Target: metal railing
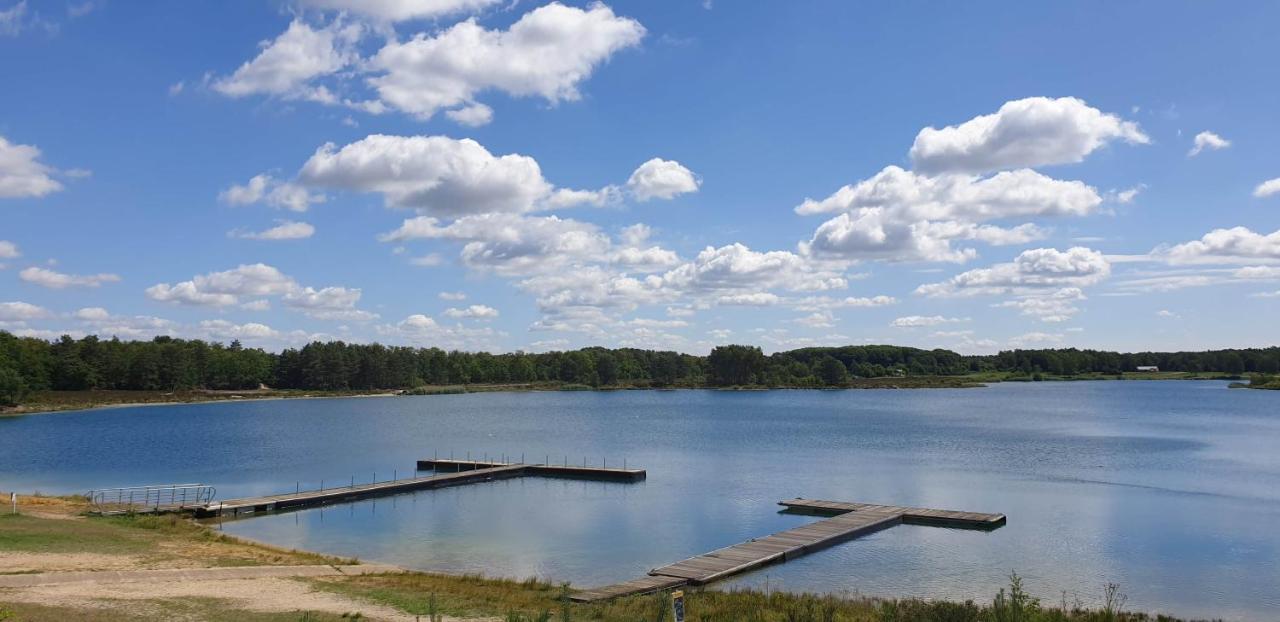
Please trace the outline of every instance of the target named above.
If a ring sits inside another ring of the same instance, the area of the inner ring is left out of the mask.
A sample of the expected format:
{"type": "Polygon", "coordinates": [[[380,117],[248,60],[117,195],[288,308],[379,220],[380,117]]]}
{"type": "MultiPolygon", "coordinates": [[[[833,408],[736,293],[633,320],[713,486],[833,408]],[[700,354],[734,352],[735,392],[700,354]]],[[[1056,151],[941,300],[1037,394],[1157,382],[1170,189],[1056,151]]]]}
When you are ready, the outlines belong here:
{"type": "Polygon", "coordinates": [[[214,487],[202,484],[170,484],[162,485],[114,488],[92,490],[88,492],[90,503],[98,513],[123,513],[145,511],[175,510],[187,507],[206,505],[212,501],[216,491],[214,487]]]}

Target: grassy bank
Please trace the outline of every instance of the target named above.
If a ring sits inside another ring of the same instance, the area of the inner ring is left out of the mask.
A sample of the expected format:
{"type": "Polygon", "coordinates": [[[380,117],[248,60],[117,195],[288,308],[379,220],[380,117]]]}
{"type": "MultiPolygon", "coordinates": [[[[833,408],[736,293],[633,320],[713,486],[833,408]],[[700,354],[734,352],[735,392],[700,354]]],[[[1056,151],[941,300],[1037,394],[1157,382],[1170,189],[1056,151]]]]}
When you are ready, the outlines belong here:
{"type": "MultiPolygon", "coordinates": [[[[648,622],[671,620],[668,594],[631,597],[595,604],[570,603],[566,598],[568,587],[537,580],[516,580],[408,572],[402,573],[276,580],[272,585],[256,582],[236,593],[228,580],[205,587],[206,593],[178,593],[171,582],[150,587],[140,583],[98,586],[95,593],[80,593],[88,588],[73,586],[62,594],[0,588],[0,621],[61,622],[65,620],[166,620],[329,621],[389,617],[387,611],[407,619],[433,620],[433,615],[459,620],[648,622]],[[281,612],[255,601],[285,588],[299,593],[281,612]],[[310,602],[328,603],[327,607],[310,608],[310,602]]],[[[297,551],[287,551],[231,538],[207,527],[174,516],[89,518],[78,515],[86,508],[82,498],[22,498],[24,515],[0,515],[0,575],[69,570],[101,570],[355,563],[347,560],[297,551]]],[[[1123,611],[1123,597],[1114,587],[1095,596],[1095,602],[1110,603],[1093,609],[1066,602],[1043,604],[1026,595],[1018,578],[1010,586],[984,603],[880,599],[753,591],[686,590],[687,619],[693,622],[1108,622],[1153,620],[1173,622],[1175,618],[1123,611]]]]}
{"type": "MultiPolygon", "coordinates": [[[[1116,586],[1106,586],[1099,595],[1103,607],[1091,608],[1065,601],[1050,606],[1026,594],[1021,579],[1014,575],[1009,586],[985,603],[868,598],[750,590],[685,589],[687,621],[694,622],[1114,622],[1139,621],[1178,622],[1178,618],[1123,611],[1124,597],[1116,586]]],[[[432,614],[461,617],[491,617],[518,622],[574,621],[637,622],[670,622],[671,602],[667,593],[616,599],[605,603],[579,604],[567,602],[567,588],[533,580],[520,581],[414,573],[391,575],[374,575],[337,580],[325,579],[314,581],[318,588],[393,606],[428,620],[432,614]]]]}
{"type": "Polygon", "coordinates": [[[146,405],[182,404],[230,401],[372,396],[391,395],[391,391],[317,391],[261,389],[240,391],[191,390],[171,391],[132,391],[110,390],[62,391],[39,391],[26,396],[18,406],[0,408],[0,416],[13,416],[38,413],[80,410],[95,408],[146,405]]]}
{"type": "MultiPolygon", "coordinates": [[[[54,497],[20,496],[20,513],[12,514],[7,504],[0,512],[0,558],[9,562],[0,565],[0,575],[46,571],[150,569],[273,565],[304,565],[346,563],[350,560],[300,551],[280,549],[237,539],[176,515],[153,515],[90,517],[82,515],[90,508],[83,497],[54,497]]],[[[0,493],[7,502],[9,493],[0,493]]]]}

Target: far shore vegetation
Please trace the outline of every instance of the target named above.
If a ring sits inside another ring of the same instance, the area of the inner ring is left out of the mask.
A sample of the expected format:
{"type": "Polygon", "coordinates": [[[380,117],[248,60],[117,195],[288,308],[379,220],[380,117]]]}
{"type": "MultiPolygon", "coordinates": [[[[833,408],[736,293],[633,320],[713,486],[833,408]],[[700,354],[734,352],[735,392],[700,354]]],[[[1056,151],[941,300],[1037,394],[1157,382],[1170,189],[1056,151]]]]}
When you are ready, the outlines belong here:
{"type": "Polygon", "coordinates": [[[1250,377],[1249,383],[1232,383],[1232,388],[1245,388],[1269,390],[1280,390],[1280,376],[1264,374],[1258,374],[1250,377]]]}
{"type": "Polygon", "coordinates": [[[414,394],[457,393],[490,390],[566,390],[704,388],[741,389],[806,388],[892,388],[969,387],[991,382],[1057,380],[1204,378],[1254,379],[1249,388],[1273,388],[1280,370],[1280,347],[1207,351],[1123,353],[1073,349],[1011,350],[992,355],[965,356],[949,350],[880,345],[805,348],[766,355],[755,346],[729,345],[716,347],[706,356],[629,348],[610,349],[593,347],[561,352],[496,354],[341,342],[318,342],[276,353],[242,346],[160,336],[148,341],[127,341],[89,336],[48,341],[0,331],[0,407],[11,413],[74,409],[117,404],[353,395],[404,392],[414,394]]]}
{"type": "MultiPolygon", "coordinates": [[[[520,622],[671,622],[670,593],[629,597],[601,603],[581,604],[567,600],[569,586],[541,578],[524,580],[409,572],[291,579],[306,587],[349,600],[350,612],[310,611],[304,604],[295,611],[264,611],[239,598],[171,596],[160,590],[153,596],[116,599],[99,594],[55,603],[46,602],[37,591],[25,595],[21,589],[0,588],[0,621],[61,622],[68,620],[141,620],[330,621],[366,619],[360,608],[390,609],[424,620],[502,620],[520,622]]],[[[0,575],[71,571],[334,564],[359,564],[357,560],[275,548],[227,536],[213,528],[175,515],[86,517],[87,503],[83,497],[20,496],[20,514],[0,513],[0,560],[11,559],[0,575]]],[[[780,591],[685,588],[687,620],[694,622],[1179,622],[1178,618],[1128,610],[1121,587],[1100,582],[1098,586],[1031,586],[1012,574],[1009,585],[982,601],[963,602],[805,594],[780,591]],[[1061,595],[1044,601],[1028,595],[1030,591],[1061,595]]]]}

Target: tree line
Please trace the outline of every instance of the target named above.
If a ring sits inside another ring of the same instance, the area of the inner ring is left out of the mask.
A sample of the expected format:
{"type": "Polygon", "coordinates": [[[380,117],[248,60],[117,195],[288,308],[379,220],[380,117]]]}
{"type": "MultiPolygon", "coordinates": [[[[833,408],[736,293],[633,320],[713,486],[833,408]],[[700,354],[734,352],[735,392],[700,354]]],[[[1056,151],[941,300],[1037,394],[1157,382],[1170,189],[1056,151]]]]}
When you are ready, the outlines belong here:
{"type": "Polygon", "coordinates": [[[1280,371],[1280,348],[1161,353],[1123,353],[1077,349],[1015,350],[987,356],[966,356],[944,349],[929,350],[887,345],[807,348],[765,355],[759,347],[740,345],[717,346],[706,356],[628,348],[611,349],[594,347],[562,352],[497,354],[342,342],[317,342],[275,353],[244,347],[237,341],[225,344],[160,336],[148,341],[105,340],[95,336],[48,341],[0,331],[0,404],[15,404],[31,391],[112,390],[170,391],[191,389],[248,390],[266,386],[278,389],[329,390],[400,389],[431,385],[558,383],[596,387],[689,387],[718,386],[839,387],[853,379],[893,376],[952,376],[982,372],[1070,375],[1089,373],[1114,374],[1150,365],[1169,371],[1275,374],[1280,371]]]}

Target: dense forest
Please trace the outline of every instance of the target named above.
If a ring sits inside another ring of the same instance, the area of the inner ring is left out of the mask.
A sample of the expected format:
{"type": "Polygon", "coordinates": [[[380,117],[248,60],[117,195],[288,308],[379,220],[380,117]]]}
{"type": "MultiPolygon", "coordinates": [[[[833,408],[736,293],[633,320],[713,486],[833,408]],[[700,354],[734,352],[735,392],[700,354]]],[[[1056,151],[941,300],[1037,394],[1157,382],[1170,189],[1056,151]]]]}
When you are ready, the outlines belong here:
{"type": "Polygon", "coordinates": [[[1007,351],[987,356],[964,356],[948,350],[887,346],[856,346],[799,349],[765,356],[759,347],[731,345],[717,347],[706,357],[668,351],[592,348],[563,352],[498,354],[337,342],[317,342],[276,354],[240,345],[160,337],[147,341],[104,340],[91,335],[78,340],[65,336],[53,342],[0,332],[0,404],[15,404],[30,391],[105,389],[109,390],[254,389],[264,385],[278,389],[333,390],[403,389],[426,385],[561,383],[591,386],[670,387],[727,386],[821,387],[843,385],[852,379],[894,376],[950,376],[986,372],[1065,375],[1114,374],[1150,365],[1169,371],[1275,374],[1280,371],[1280,347],[1172,353],[1124,353],[1071,349],[1007,351]]]}

